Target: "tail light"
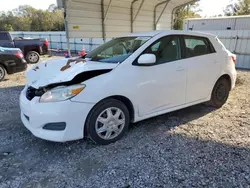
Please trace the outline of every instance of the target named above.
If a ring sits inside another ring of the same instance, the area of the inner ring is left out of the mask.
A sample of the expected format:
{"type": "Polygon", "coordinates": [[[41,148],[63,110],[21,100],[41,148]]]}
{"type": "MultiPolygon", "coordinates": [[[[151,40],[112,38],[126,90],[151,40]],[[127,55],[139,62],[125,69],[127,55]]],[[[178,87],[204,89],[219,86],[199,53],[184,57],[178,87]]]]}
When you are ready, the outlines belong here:
{"type": "Polygon", "coordinates": [[[44,44],[47,48],[49,45],[49,43],[47,39],[44,41],[44,44]]]}
{"type": "Polygon", "coordinates": [[[235,64],[236,64],[236,60],[235,56],[232,56],[232,60],[234,63],[235,64]]]}
{"type": "Polygon", "coordinates": [[[14,54],[17,58],[23,59],[24,57],[23,53],[22,52],[19,52],[14,54]]]}

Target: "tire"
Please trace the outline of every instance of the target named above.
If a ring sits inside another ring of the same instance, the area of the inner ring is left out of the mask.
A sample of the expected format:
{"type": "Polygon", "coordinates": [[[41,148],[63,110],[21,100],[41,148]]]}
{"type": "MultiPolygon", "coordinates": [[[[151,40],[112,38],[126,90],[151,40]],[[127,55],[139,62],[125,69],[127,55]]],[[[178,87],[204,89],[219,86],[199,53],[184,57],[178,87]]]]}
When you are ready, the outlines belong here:
{"type": "Polygon", "coordinates": [[[34,64],[38,63],[40,59],[40,55],[35,51],[29,51],[26,55],[25,60],[26,58],[27,63],[34,64]]]}
{"type": "Polygon", "coordinates": [[[89,136],[91,140],[97,144],[102,145],[107,145],[121,139],[124,135],[127,132],[130,121],[129,112],[127,108],[123,103],[118,100],[114,99],[107,99],[97,104],[90,112],[87,118],[85,126],[87,135],[89,136]],[[98,134],[97,130],[101,131],[98,134]]]}
{"type": "Polygon", "coordinates": [[[222,78],[218,80],[215,85],[212,92],[211,100],[209,101],[209,105],[216,108],[220,108],[226,103],[229,96],[230,90],[230,84],[228,80],[224,78],[222,78]]]}
{"type": "Polygon", "coordinates": [[[1,65],[0,66],[0,82],[3,81],[6,75],[6,71],[4,67],[1,65]]]}

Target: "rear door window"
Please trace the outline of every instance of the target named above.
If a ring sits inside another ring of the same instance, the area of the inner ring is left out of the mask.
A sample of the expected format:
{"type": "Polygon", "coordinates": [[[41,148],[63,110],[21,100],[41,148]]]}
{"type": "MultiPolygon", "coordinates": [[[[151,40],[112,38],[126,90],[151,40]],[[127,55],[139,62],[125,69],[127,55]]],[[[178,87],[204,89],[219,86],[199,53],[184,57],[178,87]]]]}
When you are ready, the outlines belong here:
{"type": "Polygon", "coordinates": [[[206,38],[202,37],[184,36],[184,41],[185,45],[186,55],[187,58],[192,57],[204,55],[210,54],[215,52],[215,51],[210,41],[206,38]]]}
{"type": "Polygon", "coordinates": [[[8,34],[6,33],[0,33],[0,40],[10,40],[8,34]]]}

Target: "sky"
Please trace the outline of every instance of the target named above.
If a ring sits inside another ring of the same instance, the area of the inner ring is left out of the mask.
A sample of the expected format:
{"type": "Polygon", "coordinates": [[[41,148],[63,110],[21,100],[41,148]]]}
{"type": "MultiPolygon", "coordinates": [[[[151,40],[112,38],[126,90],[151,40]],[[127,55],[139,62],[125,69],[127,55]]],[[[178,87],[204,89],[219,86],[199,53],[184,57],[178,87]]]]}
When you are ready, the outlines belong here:
{"type": "Polygon", "coordinates": [[[231,0],[201,0],[200,3],[200,7],[202,11],[200,14],[203,16],[212,16],[220,14],[223,14],[223,11],[228,4],[230,4],[231,0]]]}
{"type": "MultiPolygon", "coordinates": [[[[6,11],[11,10],[16,8],[20,5],[30,5],[38,9],[46,9],[48,8],[50,4],[56,4],[56,0],[7,0],[6,3],[1,3],[0,10],[1,11],[6,11]]],[[[229,4],[230,0],[201,0],[200,3],[202,11],[202,12],[199,13],[203,16],[211,16],[221,14],[223,13],[223,9],[229,4]]]]}

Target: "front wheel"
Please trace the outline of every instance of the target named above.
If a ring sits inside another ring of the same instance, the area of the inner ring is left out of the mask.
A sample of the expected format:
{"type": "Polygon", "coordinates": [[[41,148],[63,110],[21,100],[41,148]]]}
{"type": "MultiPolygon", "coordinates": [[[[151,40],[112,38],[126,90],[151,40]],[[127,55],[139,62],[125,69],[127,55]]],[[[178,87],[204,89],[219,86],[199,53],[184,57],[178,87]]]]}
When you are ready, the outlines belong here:
{"type": "Polygon", "coordinates": [[[91,139],[93,141],[97,144],[104,145],[106,145],[116,141],[122,138],[127,131],[128,129],[130,117],[129,116],[129,112],[126,106],[121,102],[115,99],[107,99],[97,104],[91,111],[86,121],[86,130],[88,135],[91,139]]]}
{"type": "Polygon", "coordinates": [[[224,78],[222,78],[218,80],[213,89],[211,99],[209,103],[212,106],[216,108],[219,108],[223,106],[226,102],[229,96],[230,90],[230,84],[228,80],[224,78]]]}
{"type": "Polygon", "coordinates": [[[36,51],[29,51],[26,56],[26,61],[31,64],[34,64],[39,62],[40,56],[36,51]]]}

